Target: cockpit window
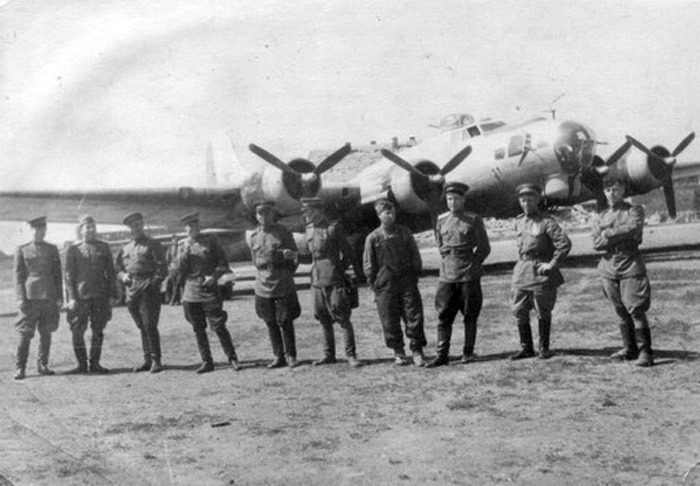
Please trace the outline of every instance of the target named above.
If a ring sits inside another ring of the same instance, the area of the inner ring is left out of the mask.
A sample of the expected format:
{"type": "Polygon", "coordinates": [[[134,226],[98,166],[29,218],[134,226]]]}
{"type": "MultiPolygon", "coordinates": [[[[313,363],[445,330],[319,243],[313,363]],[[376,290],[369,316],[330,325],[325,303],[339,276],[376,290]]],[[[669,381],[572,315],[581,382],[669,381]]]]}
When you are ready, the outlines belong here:
{"type": "Polygon", "coordinates": [[[467,129],[468,131],[470,136],[473,137],[479,136],[481,133],[478,126],[471,126],[467,129]]]}
{"type": "Polygon", "coordinates": [[[523,135],[515,135],[511,137],[508,148],[508,157],[513,156],[521,154],[523,150],[524,139],[523,135]]]}
{"type": "Polygon", "coordinates": [[[493,131],[506,125],[506,123],[502,121],[491,121],[493,122],[488,122],[480,124],[481,131],[485,133],[488,132],[493,131]]]}

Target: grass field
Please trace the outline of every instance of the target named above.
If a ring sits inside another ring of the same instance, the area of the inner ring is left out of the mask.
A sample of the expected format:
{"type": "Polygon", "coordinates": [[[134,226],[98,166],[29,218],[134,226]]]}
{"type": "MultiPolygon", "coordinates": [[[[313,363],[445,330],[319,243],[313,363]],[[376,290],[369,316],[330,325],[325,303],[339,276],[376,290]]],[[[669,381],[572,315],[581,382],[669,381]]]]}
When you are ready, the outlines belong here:
{"type": "MultiPolygon", "coordinates": [[[[130,373],[141,357],[138,334],[124,308],[117,308],[107,331],[103,364],[114,371],[107,376],[60,374],[75,366],[65,321],[55,335],[51,363],[58,376],[38,377],[33,366],[37,342],[32,342],[30,376],[21,384],[12,380],[16,342],[12,316],[2,314],[0,341],[0,484],[349,485],[475,484],[589,485],[681,485],[685,473],[700,460],[700,377],[697,352],[700,341],[700,259],[696,253],[682,253],[648,262],[654,298],[650,315],[657,365],[647,370],[608,361],[606,356],[620,345],[611,307],[603,300],[595,272],[589,263],[564,269],[566,281],[555,310],[552,338],[555,358],[509,362],[506,357],[517,349],[518,337],[509,309],[510,273],[490,271],[483,280],[485,300],[477,340],[478,362],[432,370],[394,367],[367,288],[361,289],[361,306],[354,314],[359,356],[368,366],[352,370],[344,361],[323,368],[309,365],[322,354],[321,331],[313,319],[309,290],[299,293],[304,311],[297,323],[298,354],[304,365],[296,369],[267,370],[264,365],[271,356],[265,326],[254,317],[253,298],[245,295],[227,303],[232,334],[245,368],[237,373],[223,366],[224,357],[213,335],[213,352],[221,365],[213,374],[195,375],[198,359],[194,337],[179,307],[163,307],[161,326],[166,371],[158,375],[130,373]]],[[[421,279],[430,356],[434,354],[436,321],[433,301],[436,277],[421,279]]],[[[452,349],[455,361],[462,347],[462,325],[456,325],[452,349]]],[[[4,291],[1,312],[11,310],[12,298],[4,291]]]]}

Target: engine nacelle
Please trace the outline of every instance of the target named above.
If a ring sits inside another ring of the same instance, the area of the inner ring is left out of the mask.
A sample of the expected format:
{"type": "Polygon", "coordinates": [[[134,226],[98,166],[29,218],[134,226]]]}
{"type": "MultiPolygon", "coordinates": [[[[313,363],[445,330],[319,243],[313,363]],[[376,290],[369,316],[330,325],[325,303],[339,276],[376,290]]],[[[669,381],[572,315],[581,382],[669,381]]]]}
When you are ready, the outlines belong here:
{"type": "MultiPolygon", "coordinates": [[[[393,193],[400,208],[404,211],[415,214],[423,213],[429,210],[430,206],[429,202],[440,195],[441,188],[427,179],[417,176],[397,167],[392,171],[391,178],[391,188],[393,193]]],[[[439,173],[439,166],[428,160],[423,160],[414,164],[419,171],[427,175],[433,175],[439,173]]]]}
{"type": "MultiPolygon", "coordinates": [[[[632,194],[642,194],[662,186],[663,179],[667,176],[666,171],[671,169],[661,160],[641,154],[636,154],[617,164],[620,170],[624,171],[632,194]]],[[[667,157],[671,154],[664,147],[658,146],[650,150],[661,157],[667,157]]]]}
{"type": "MultiPolygon", "coordinates": [[[[300,206],[299,200],[304,194],[302,183],[300,179],[294,175],[283,172],[273,167],[267,167],[260,173],[255,173],[242,184],[242,196],[245,205],[252,211],[255,200],[275,200],[277,211],[284,215],[298,214],[300,206]]],[[[302,174],[311,173],[315,167],[313,163],[305,159],[294,159],[288,164],[291,168],[302,174]]],[[[306,188],[306,192],[313,195],[317,194],[321,187],[320,177],[306,188]]]]}

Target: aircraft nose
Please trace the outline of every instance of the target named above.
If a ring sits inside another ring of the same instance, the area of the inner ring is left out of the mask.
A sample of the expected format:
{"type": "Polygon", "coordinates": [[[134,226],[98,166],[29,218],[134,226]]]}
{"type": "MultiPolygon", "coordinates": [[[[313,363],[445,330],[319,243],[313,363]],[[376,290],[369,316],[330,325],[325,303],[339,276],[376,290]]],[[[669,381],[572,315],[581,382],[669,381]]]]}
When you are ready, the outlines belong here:
{"type": "Polygon", "coordinates": [[[595,152],[595,139],[591,130],[579,123],[568,121],[564,121],[558,128],[558,133],[557,138],[554,144],[554,151],[561,166],[564,172],[568,174],[577,174],[581,172],[581,169],[591,165],[595,152]]]}

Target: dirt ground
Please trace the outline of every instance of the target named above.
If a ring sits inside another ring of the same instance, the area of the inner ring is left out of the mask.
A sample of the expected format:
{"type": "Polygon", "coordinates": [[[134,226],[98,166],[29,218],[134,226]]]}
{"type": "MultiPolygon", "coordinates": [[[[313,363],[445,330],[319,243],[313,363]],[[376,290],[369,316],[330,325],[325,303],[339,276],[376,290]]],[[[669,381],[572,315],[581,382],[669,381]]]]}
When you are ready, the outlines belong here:
{"type": "MultiPolygon", "coordinates": [[[[235,373],[223,365],[224,357],[214,335],[213,347],[220,366],[213,374],[195,375],[198,359],[194,337],[179,307],[164,307],[161,322],[165,371],[157,375],[130,373],[141,358],[138,334],[124,308],[117,308],[107,331],[103,364],[114,371],[106,376],[62,374],[75,365],[65,321],[54,336],[51,365],[59,373],[53,377],[39,377],[33,365],[38,340],[32,342],[28,379],[21,383],[12,380],[16,342],[11,291],[7,284],[0,298],[0,392],[0,485],[149,484],[162,485],[411,485],[415,484],[648,485],[682,484],[685,473],[700,460],[700,376],[697,359],[700,340],[700,254],[678,253],[648,262],[654,298],[650,315],[657,365],[649,370],[605,359],[620,343],[611,310],[603,299],[591,262],[567,268],[553,324],[554,359],[511,362],[506,357],[517,349],[517,333],[509,312],[509,272],[491,269],[483,279],[485,300],[477,341],[478,361],[469,365],[453,364],[434,370],[395,367],[385,346],[368,288],[361,289],[361,305],[354,315],[359,354],[367,366],[353,370],[344,362],[316,368],[309,363],[322,355],[321,330],[312,317],[310,290],[299,292],[304,311],[297,323],[298,349],[303,365],[296,369],[266,370],[270,352],[265,326],[254,316],[253,297],[241,294],[226,304],[232,333],[245,369],[235,373]]],[[[427,276],[420,283],[426,309],[427,354],[435,354],[436,317],[432,304],[437,277],[427,276]]],[[[464,333],[457,324],[452,347],[453,360],[458,358],[464,333]]],[[[11,279],[6,265],[0,276],[4,283],[11,279]]]]}

